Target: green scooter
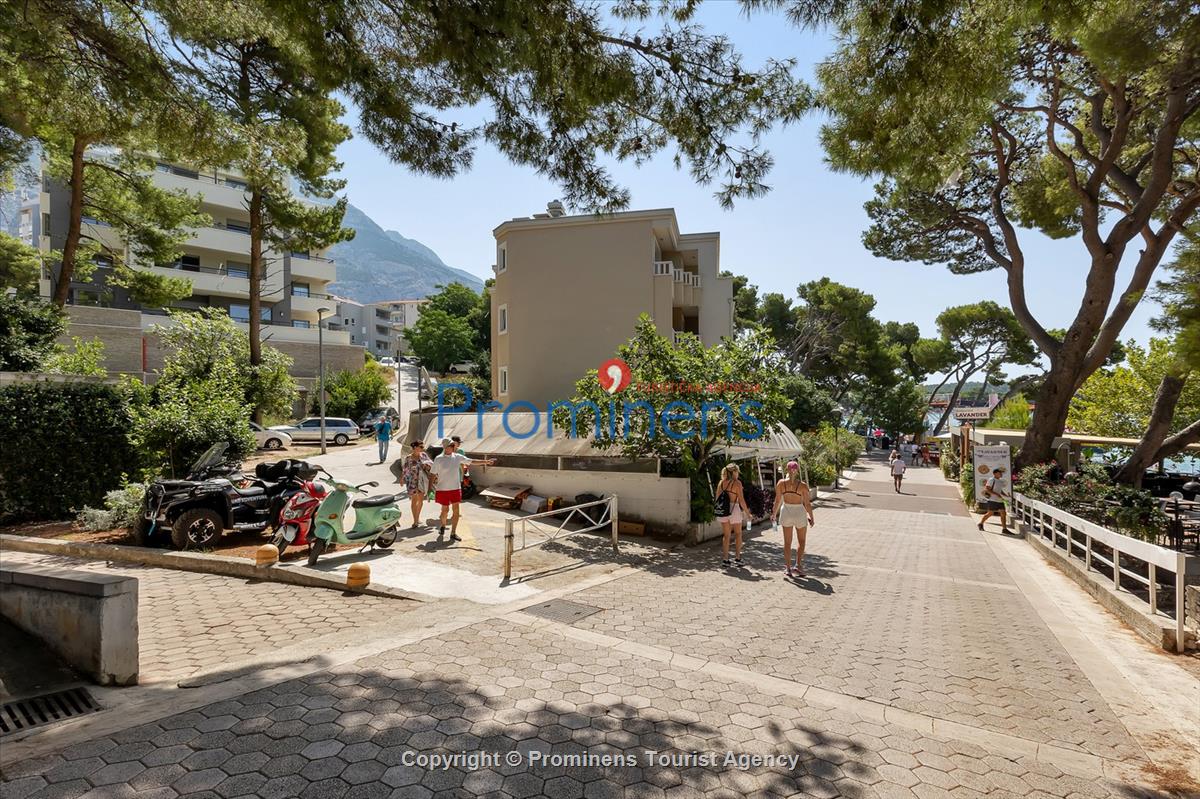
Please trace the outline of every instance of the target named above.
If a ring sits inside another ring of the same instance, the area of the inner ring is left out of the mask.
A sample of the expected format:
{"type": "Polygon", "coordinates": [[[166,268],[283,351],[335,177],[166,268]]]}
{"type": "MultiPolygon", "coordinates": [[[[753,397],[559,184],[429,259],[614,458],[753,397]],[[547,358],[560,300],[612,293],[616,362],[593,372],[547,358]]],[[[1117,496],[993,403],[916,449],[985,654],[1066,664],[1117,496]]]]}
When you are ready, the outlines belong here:
{"type": "Polygon", "coordinates": [[[379,495],[350,501],[352,493],[366,494],[363,487],[378,487],[378,482],[373,481],[358,485],[347,484],[336,480],[329,483],[331,490],[316,511],[316,521],[309,535],[308,566],[314,566],[323,552],[332,544],[357,544],[363,546],[387,548],[393,544],[397,537],[401,512],[396,503],[396,495],[379,495]],[[354,509],[356,516],[354,527],[348,531],[343,530],[343,519],[348,505],[354,509]]]}

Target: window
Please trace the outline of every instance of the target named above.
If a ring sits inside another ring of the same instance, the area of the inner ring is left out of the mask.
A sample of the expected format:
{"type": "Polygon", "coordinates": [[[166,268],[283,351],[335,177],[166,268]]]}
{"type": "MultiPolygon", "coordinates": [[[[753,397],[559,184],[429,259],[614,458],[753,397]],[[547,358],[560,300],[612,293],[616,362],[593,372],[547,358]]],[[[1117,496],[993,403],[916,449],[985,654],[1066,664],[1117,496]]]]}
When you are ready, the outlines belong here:
{"type": "Polygon", "coordinates": [[[506,396],[509,392],[508,367],[506,366],[499,367],[499,377],[498,381],[499,385],[499,394],[502,396],[506,396]]]}
{"type": "Polygon", "coordinates": [[[306,251],[291,251],[290,255],[295,258],[302,259],[310,259],[310,253],[306,251]]]}
{"type": "Polygon", "coordinates": [[[260,307],[260,320],[266,322],[271,322],[273,317],[272,314],[273,308],[269,306],[260,307]]]}
{"type": "Polygon", "coordinates": [[[47,236],[51,235],[51,217],[49,213],[44,212],[42,215],[42,220],[41,231],[42,235],[47,236]]]}
{"type": "Polygon", "coordinates": [[[309,297],[310,295],[310,285],[307,283],[300,283],[292,282],[291,291],[292,296],[309,297]]]}
{"type": "Polygon", "coordinates": [[[225,178],[224,181],[225,185],[231,188],[245,190],[248,188],[247,183],[243,181],[231,178],[225,178]]]}
{"type": "Polygon", "coordinates": [[[197,171],[177,166],[171,167],[171,172],[179,176],[192,179],[199,179],[199,174],[197,171]]]}
{"type": "Polygon", "coordinates": [[[105,299],[99,291],[80,289],[74,290],[74,304],[81,306],[92,306],[97,307],[106,305],[105,299]]]}
{"type": "Polygon", "coordinates": [[[164,163],[160,162],[156,164],[156,171],[167,173],[171,173],[171,165],[164,163]]]}
{"type": "Polygon", "coordinates": [[[249,223],[233,219],[227,219],[225,227],[229,230],[244,233],[250,233],[249,223]]]}
{"type": "Polygon", "coordinates": [[[229,315],[235,320],[241,322],[248,323],[250,319],[250,314],[249,305],[245,304],[231,304],[229,307],[229,315]]]}
{"type": "Polygon", "coordinates": [[[292,326],[296,328],[310,328],[311,324],[308,320],[292,319],[292,326]]]}
{"type": "Polygon", "coordinates": [[[93,262],[100,268],[112,268],[114,264],[113,258],[111,256],[104,254],[98,254],[93,257],[93,262]]]}
{"type": "MultiPolygon", "coordinates": [[[[320,419],[308,419],[301,423],[298,427],[311,429],[314,428],[320,428],[321,424],[320,419]]],[[[328,422],[328,418],[326,421],[328,422]]]]}
{"type": "Polygon", "coordinates": [[[508,318],[507,305],[503,304],[498,307],[497,328],[499,334],[506,334],[508,331],[508,318]]]}
{"type": "Polygon", "coordinates": [[[226,264],[226,272],[228,276],[249,279],[249,264],[240,262],[228,261],[226,264]]]}
{"type": "Polygon", "coordinates": [[[200,271],[200,259],[198,256],[190,255],[182,255],[179,260],[177,268],[187,271],[198,272],[200,271]]]}
{"type": "Polygon", "coordinates": [[[502,244],[499,248],[497,258],[497,274],[505,272],[507,268],[506,251],[506,244],[502,244]]]}

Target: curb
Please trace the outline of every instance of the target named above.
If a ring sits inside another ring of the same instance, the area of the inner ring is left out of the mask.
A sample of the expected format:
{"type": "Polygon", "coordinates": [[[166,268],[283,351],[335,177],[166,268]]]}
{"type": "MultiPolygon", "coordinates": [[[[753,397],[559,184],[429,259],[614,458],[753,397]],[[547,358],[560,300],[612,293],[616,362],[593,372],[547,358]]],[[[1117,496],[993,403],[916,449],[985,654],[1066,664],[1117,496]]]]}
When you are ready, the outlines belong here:
{"type": "Polygon", "coordinates": [[[0,551],[4,550],[125,563],[154,567],[311,587],[401,600],[422,601],[395,588],[366,586],[358,589],[348,588],[343,580],[335,578],[328,573],[300,566],[285,566],[273,565],[260,567],[245,558],[146,548],[133,546],[44,539],[0,533],[0,551]]]}

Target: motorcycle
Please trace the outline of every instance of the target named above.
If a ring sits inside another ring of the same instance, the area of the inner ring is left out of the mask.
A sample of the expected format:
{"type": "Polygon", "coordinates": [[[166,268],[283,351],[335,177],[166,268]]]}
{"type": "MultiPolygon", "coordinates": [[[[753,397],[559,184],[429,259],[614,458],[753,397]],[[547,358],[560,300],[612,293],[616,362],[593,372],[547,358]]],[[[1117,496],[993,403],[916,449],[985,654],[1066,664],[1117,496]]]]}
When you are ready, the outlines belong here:
{"type": "Polygon", "coordinates": [[[308,535],[309,543],[308,566],[314,566],[323,552],[332,544],[358,544],[364,548],[378,546],[386,549],[396,541],[401,514],[394,495],[380,495],[351,501],[351,493],[367,494],[363,487],[376,487],[380,484],[375,481],[354,485],[338,481],[331,481],[332,490],[321,502],[316,512],[317,521],[308,535]],[[348,505],[355,511],[354,527],[348,531],[344,530],[344,516],[348,505]]]}
{"type": "Polygon", "coordinates": [[[258,464],[254,480],[240,472],[240,463],[225,459],[227,444],[220,443],[212,446],[194,463],[185,479],[159,479],[148,485],[143,502],[142,513],[134,532],[135,541],[142,546],[157,544],[165,536],[176,549],[205,548],[215,545],[224,530],[259,531],[275,528],[282,508],[288,497],[300,489],[302,479],[311,478],[316,472],[306,462],[295,460],[258,464]]]}
{"type": "MultiPolygon", "coordinates": [[[[289,546],[304,546],[308,544],[313,520],[318,508],[328,493],[323,483],[316,480],[304,480],[300,490],[292,494],[281,509],[279,523],[271,542],[277,548],[280,558],[289,546]]],[[[314,467],[323,473],[320,467],[314,467]]]]}

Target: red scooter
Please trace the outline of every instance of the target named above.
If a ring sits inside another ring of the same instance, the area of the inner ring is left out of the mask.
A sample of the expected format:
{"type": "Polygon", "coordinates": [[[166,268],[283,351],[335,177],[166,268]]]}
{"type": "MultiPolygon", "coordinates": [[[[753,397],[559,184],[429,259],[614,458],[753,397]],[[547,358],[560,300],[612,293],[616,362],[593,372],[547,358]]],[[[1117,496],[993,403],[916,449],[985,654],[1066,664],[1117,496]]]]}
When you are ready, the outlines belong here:
{"type": "Polygon", "coordinates": [[[323,483],[312,480],[305,480],[301,489],[288,499],[280,514],[280,525],[271,542],[277,548],[280,558],[289,546],[307,546],[308,536],[313,524],[316,511],[326,496],[327,490],[323,483]]]}

